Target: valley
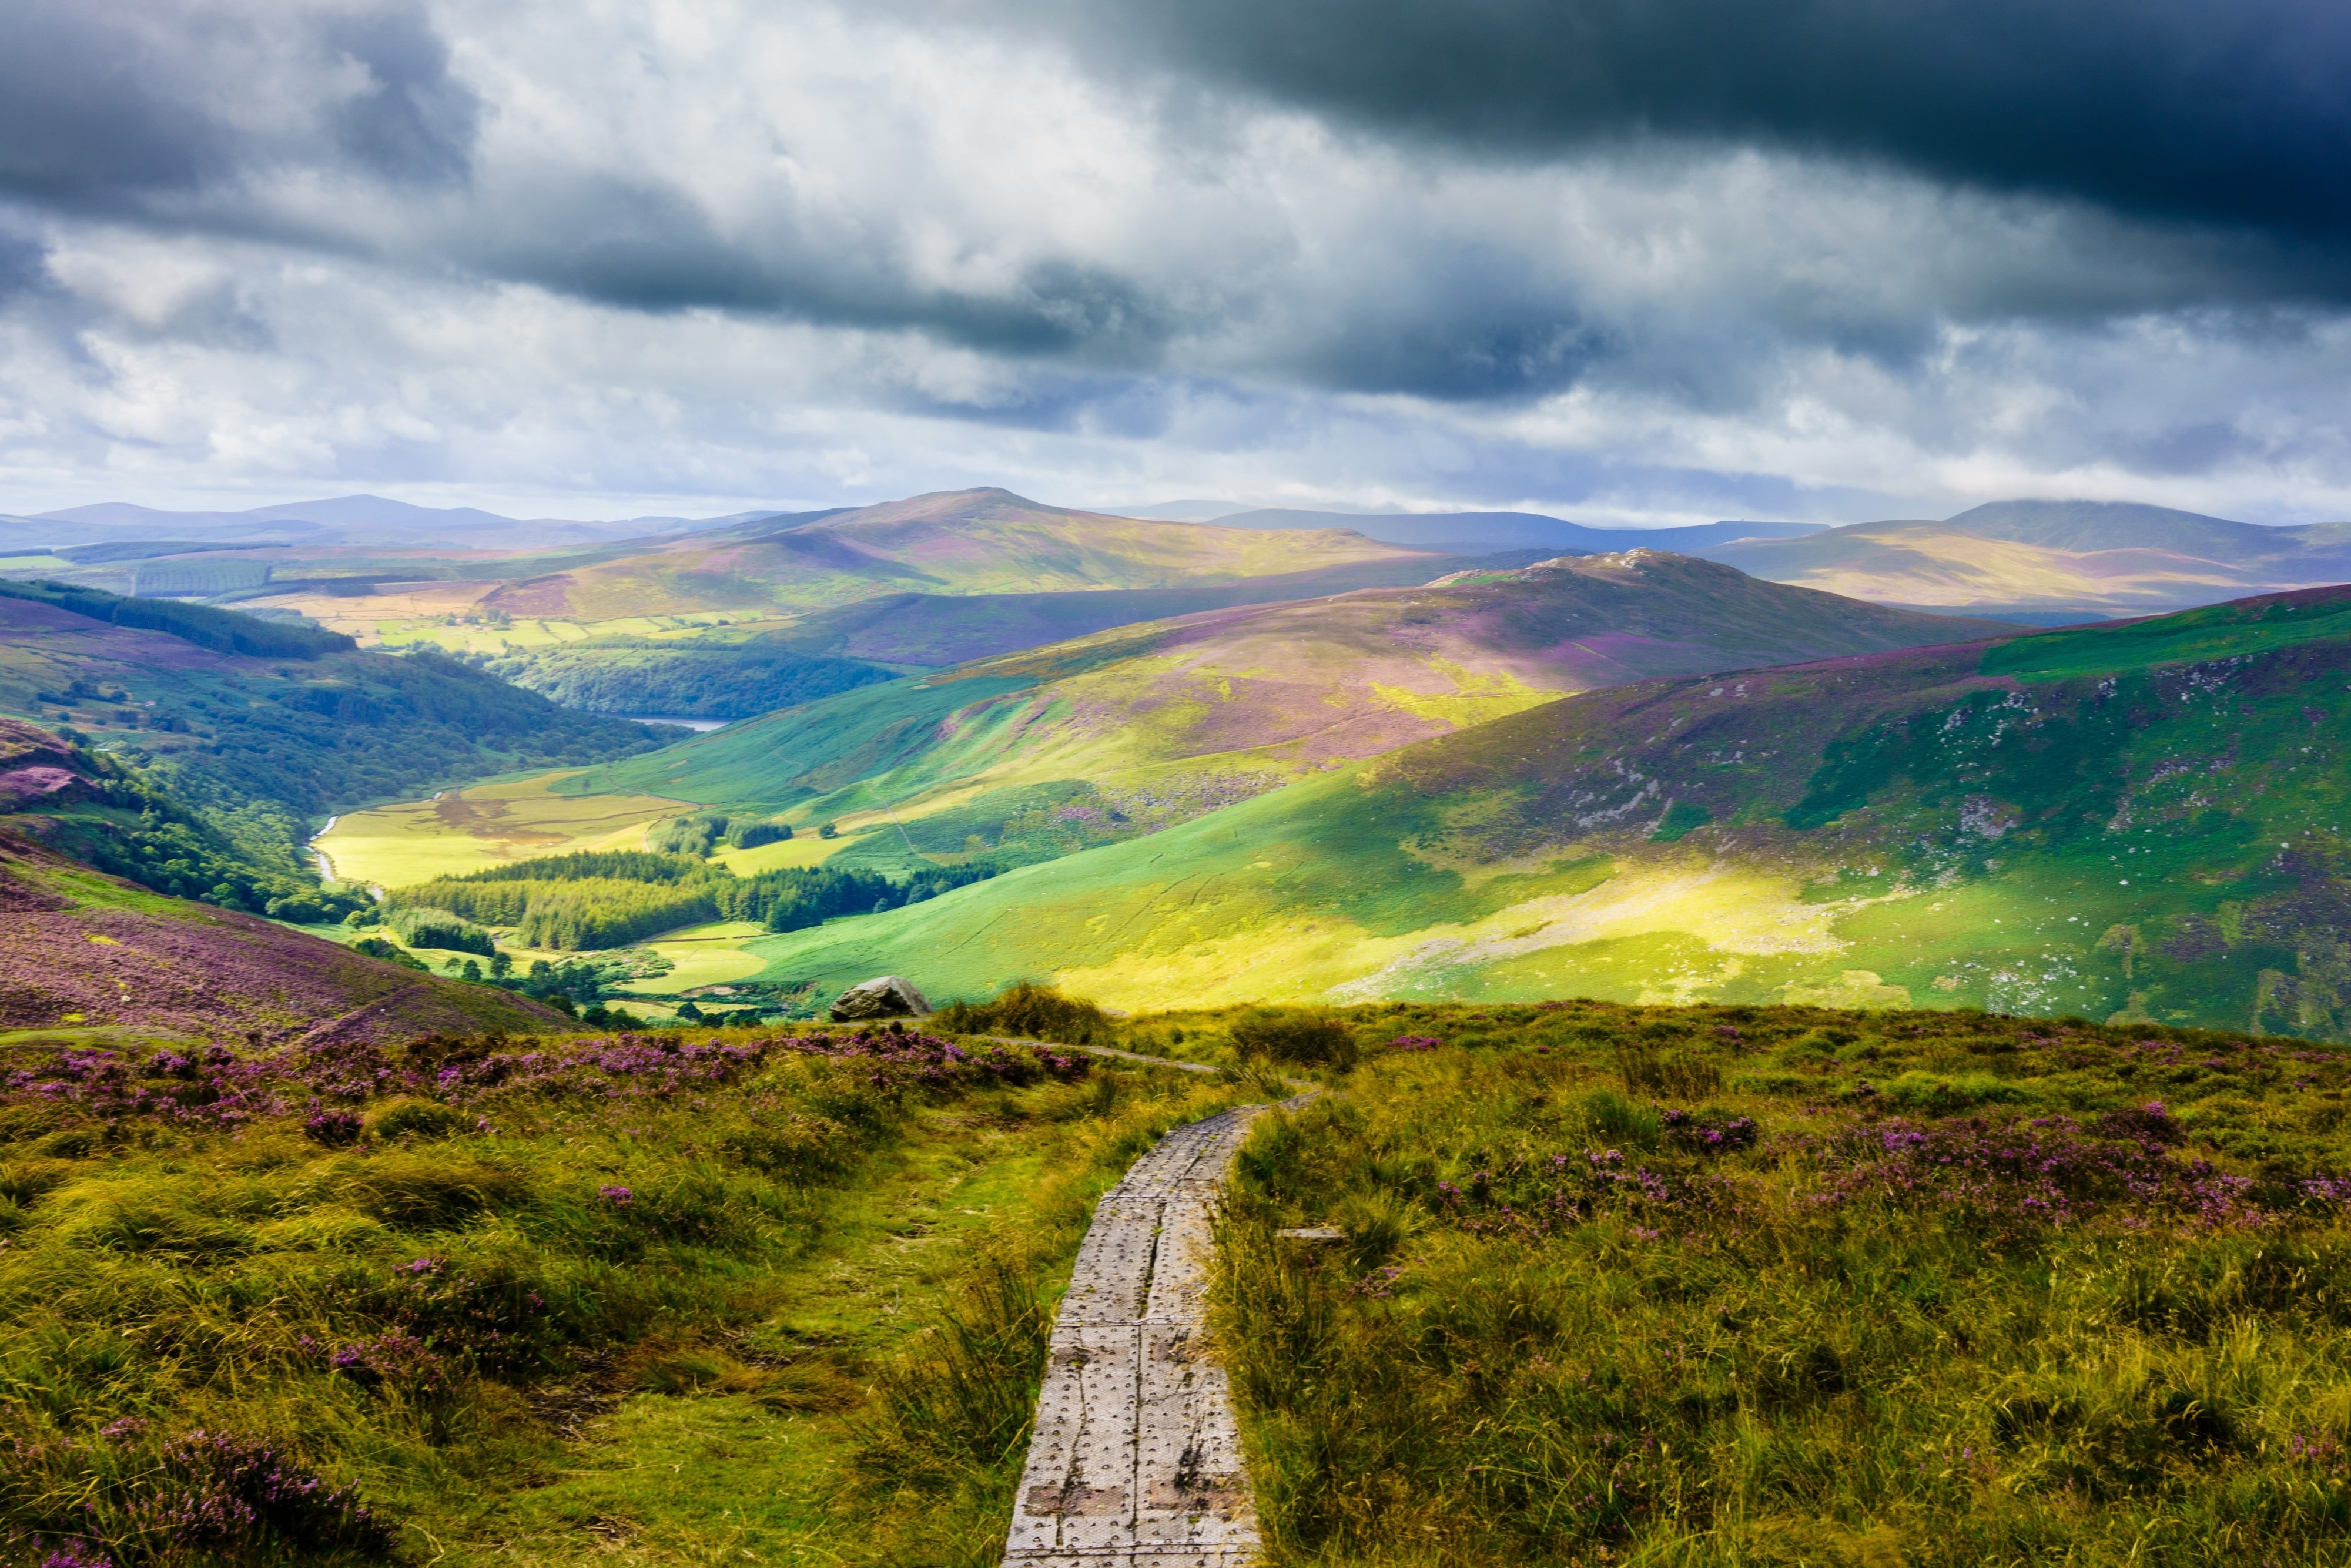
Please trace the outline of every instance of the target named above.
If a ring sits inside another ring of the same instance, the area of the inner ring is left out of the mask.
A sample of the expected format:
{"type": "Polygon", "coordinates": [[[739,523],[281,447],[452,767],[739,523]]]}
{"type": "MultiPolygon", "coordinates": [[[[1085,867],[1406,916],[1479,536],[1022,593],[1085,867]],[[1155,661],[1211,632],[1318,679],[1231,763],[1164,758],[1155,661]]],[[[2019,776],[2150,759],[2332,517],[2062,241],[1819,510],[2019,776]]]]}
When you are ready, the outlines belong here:
{"type": "MultiPolygon", "coordinates": [[[[350,894],[303,892],[305,838],[343,885],[398,889],[569,853],[641,849],[669,823],[766,824],[758,842],[711,841],[708,863],[724,877],[904,889],[950,873],[979,879],[786,931],[732,917],[688,923],[611,957],[579,1003],[630,999],[659,1019],[686,1003],[789,1009],[874,968],[908,967],[946,996],[980,994],[1012,975],[1050,978],[1117,1006],[1577,992],[1633,1001],[1760,1000],[2078,1013],[2335,1036],[2346,1024],[2320,911],[2334,882],[2321,806],[2326,770],[2237,744],[2156,702],[2142,730],[2083,729],[2081,682],[2168,683],[2180,671],[2321,658],[2342,636],[2321,593],[2265,601],[2259,632],[2234,609],[2029,638],[1993,620],[1940,617],[1748,575],[1720,561],[1652,552],[1469,562],[1322,528],[1115,521],[978,489],[801,517],[753,517],[661,538],[575,544],[566,580],[708,581],[709,552],[785,553],[784,600],[817,557],[867,575],[824,604],[698,602],[599,622],[561,614],[359,626],[379,651],[287,622],[276,665],[154,628],[84,624],[147,600],[0,597],[12,622],[0,708],[66,724],[173,793],[216,846],[163,891],[265,906],[349,945],[350,894]],[[2168,802],[2197,768],[2261,781],[2219,816],[2168,802]],[[2053,747],[2074,758],[2071,826],[2036,822],[2057,782],[2020,759],[2053,747]],[[679,740],[579,710],[707,716],[726,727],[679,740]],[[565,702],[493,721],[434,717],[462,699],[509,706],[534,686],[565,702]],[[2320,855],[2318,871],[2271,872],[2227,835],[2320,855]],[[1988,748],[1980,764],[1917,749],[1929,720],[1988,748]],[[2010,667],[2023,649],[2070,650],[2064,677],[2010,667]],[[1855,747],[1902,758],[1848,787],[1855,747]],[[1447,568],[1402,586],[1378,574],[1447,568]]],[[[2331,535],[2084,504],[2008,503],[1950,520],[1982,589],[2025,580],[2013,550],[2099,554],[2125,528],[2155,551],[2325,565],[2331,535]]],[[[1887,595],[1880,552],[1929,525],[1886,525],[1702,541],[1696,548],[1887,595]]],[[[584,974],[580,957],[503,933],[516,963],[584,974]]],[[[111,828],[53,810],[62,839],[102,858],[111,828]]]]}
{"type": "MultiPolygon", "coordinates": [[[[1577,691],[1667,670],[1715,669],[1773,656],[1915,645],[1993,632],[1986,623],[1927,618],[1757,582],[1712,563],[1639,552],[1449,575],[1418,589],[1365,590],[1304,602],[1240,607],[1132,627],[939,673],[874,685],[744,723],[641,758],[497,789],[527,814],[558,811],[561,798],[595,823],[652,810],[664,799],[792,825],[789,841],[716,852],[737,873],[814,864],[903,877],[964,863],[1002,870],[1151,834],[1347,763],[1577,691]]],[[[552,849],[505,808],[479,814],[456,798],[348,814],[320,843],[347,874],[384,882],[422,864],[522,860],[552,849]],[[415,848],[386,858],[377,847],[397,840],[415,848]]]]}
{"type": "MultiPolygon", "coordinates": [[[[16,1367],[0,1509],[18,1534],[132,1564],[308,1562],[985,1563],[1062,1506],[1021,1478],[1055,1309],[1102,1194],[1167,1131],[1232,1106],[1323,1093],[1262,1117],[1234,1166],[1206,1305],[1268,1542],[1337,1561],[1404,1559],[1432,1529],[1474,1543],[1464,1562],[1574,1561],[1736,1538],[1760,1560],[1856,1560],[1886,1510],[1965,1548],[2135,1540],[2158,1514],[2198,1541],[2259,1525],[2291,1552],[2331,1539],[2326,1507],[2289,1491],[2332,1382],[2302,1286],[2252,1304],[2201,1282],[2170,1299],[2258,1315],[2275,1385],[2226,1381],[2209,1336],[2112,1315],[2140,1264],[2232,1280],[2254,1246],[2319,1279],[2340,1230],[2342,1043],[2351,1039],[2351,781],[2335,741],[2351,715],[2351,587],[2284,593],[2056,631],[1868,602],[1677,553],[1396,555],[1217,581],[1244,547],[1155,563],[1122,530],[1070,570],[1194,580],[1011,591],[967,559],[958,593],[921,516],[845,536],[935,580],[925,591],[632,614],[287,619],[69,585],[1,588],[0,716],[0,1367],[16,1367]],[[1939,1443],[2021,1475],[2127,1489],[2092,1528],[2043,1490],[1957,1486],[1907,1457],[1939,1443]],[[1734,1430],[1853,1456],[1836,1488],[1807,1491],[1793,1460],[1757,1458],[1729,1500],[1713,1451],[1734,1430]],[[2072,1417],[1982,1415],[2022,1356],[2050,1402],[2094,1377],[2110,1444],[2080,1442],[2072,1417]],[[816,1023],[845,989],[902,974],[945,1009],[927,1019],[816,1023]],[[239,1492],[260,1469],[287,1480],[225,1526],[177,1524],[162,1499],[239,1492]],[[1853,1259],[1940,1297],[1895,1308],[1829,1281],[1853,1259]],[[2074,1337],[2093,1319],[2146,1365],[2089,1367],[2074,1337]],[[730,721],[699,735],[611,717],[628,708],[730,721]],[[1542,1497],[1475,1479],[1506,1459],[1542,1477],[1542,1497]],[[1532,1281],[1552,1317],[1499,1303],[1532,1281]],[[1519,1366],[1498,1408],[1485,1366],[1519,1366]]],[[[1026,514],[974,531],[1029,548],[1026,514]]]]}

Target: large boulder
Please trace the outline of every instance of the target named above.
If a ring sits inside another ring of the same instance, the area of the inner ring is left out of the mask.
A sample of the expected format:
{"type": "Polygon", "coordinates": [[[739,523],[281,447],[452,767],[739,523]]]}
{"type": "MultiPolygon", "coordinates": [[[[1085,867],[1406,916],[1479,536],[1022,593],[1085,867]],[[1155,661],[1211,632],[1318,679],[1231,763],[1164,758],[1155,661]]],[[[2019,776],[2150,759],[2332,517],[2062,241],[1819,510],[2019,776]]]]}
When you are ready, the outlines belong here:
{"type": "Polygon", "coordinates": [[[934,1010],[925,997],[911,982],[900,977],[887,976],[866,981],[845,991],[832,1005],[830,1018],[838,1023],[890,1018],[925,1016],[934,1010]]]}

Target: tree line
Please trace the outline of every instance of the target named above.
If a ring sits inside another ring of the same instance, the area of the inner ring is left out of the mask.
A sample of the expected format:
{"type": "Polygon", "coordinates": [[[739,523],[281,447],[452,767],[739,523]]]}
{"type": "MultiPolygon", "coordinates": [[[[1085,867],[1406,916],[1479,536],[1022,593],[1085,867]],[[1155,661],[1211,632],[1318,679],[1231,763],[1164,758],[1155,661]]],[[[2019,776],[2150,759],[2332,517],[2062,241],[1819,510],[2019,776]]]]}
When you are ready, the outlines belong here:
{"type": "Polygon", "coordinates": [[[874,872],[812,867],[782,868],[747,877],[681,856],[632,852],[587,852],[528,861],[464,876],[444,877],[392,892],[385,899],[386,911],[434,909],[480,925],[513,928],[517,945],[548,950],[582,951],[629,945],[664,930],[716,920],[747,921],[778,931],[802,929],[839,916],[866,914],[921,902],[997,873],[987,863],[924,869],[896,879],[874,872]]]}

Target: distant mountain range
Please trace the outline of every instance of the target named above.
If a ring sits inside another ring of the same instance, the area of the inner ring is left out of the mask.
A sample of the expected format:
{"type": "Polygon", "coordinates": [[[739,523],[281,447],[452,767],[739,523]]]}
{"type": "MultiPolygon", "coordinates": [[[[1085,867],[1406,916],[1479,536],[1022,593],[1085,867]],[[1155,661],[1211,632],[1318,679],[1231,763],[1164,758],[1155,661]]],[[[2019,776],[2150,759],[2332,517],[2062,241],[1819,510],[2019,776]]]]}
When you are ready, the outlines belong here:
{"type": "Polygon", "coordinates": [[[1700,552],[1757,576],[1891,603],[2064,619],[2094,620],[2168,611],[2268,591],[2284,591],[2351,581],[2351,522],[2268,528],[2136,503],[2022,500],[1988,504],[1943,520],[1893,520],[1850,526],[1789,538],[1737,542],[1706,548],[1700,552]]]}
{"type": "Polygon", "coordinates": [[[1270,532],[1112,517],[1042,504],[996,487],[931,494],[864,508],[746,521],[687,536],[639,554],[508,582],[481,601],[484,608],[515,617],[564,616],[592,620],[652,613],[764,609],[817,610],[882,594],[1004,594],[1202,586],[1412,559],[1418,553],[1340,529],[1270,532]]]}
{"type": "Polygon", "coordinates": [[[122,502],[99,503],[24,517],[0,517],[0,553],[63,546],[99,545],[142,539],[193,541],[269,540],[295,544],[375,543],[381,542],[520,549],[654,537],[779,514],[754,513],[700,519],[653,516],[603,522],[552,518],[518,519],[471,507],[433,508],[368,494],[260,507],[237,512],[162,510],[122,502]]]}
{"type": "MultiPolygon", "coordinates": [[[[2351,522],[2282,527],[2253,525],[2137,503],[2024,499],[1990,503],[1944,519],[1894,519],[1845,526],[1736,521],[1654,530],[1591,528],[1554,517],[1510,511],[1384,515],[1266,508],[1222,512],[1210,518],[1218,526],[1266,528],[1347,528],[1385,543],[1472,552],[1531,547],[1584,553],[1645,547],[1721,560],[1756,576],[1880,602],[2044,622],[2081,622],[2190,607],[2262,591],[2281,591],[2351,580],[2351,522]]],[[[1213,508],[1213,502],[1182,502],[1165,508],[1188,515],[1213,508]]]]}
{"type": "Polygon", "coordinates": [[[1257,509],[1207,518],[1217,526],[1259,529],[1349,528],[1374,539],[1410,548],[1478,553],[1536,547],[1555,552],[1593,554],[1643,547],[1688,555],[1737,539],[1792,538],[1822,531],[1825,525],[1772,522],[1727,522],[1650,529],[1591,528],[1546,515],[1513,512],[1468,512],[1416,514],[1359,514],[1288,509],[1257,509]]]}
{"type": "Polygon", "coordinates": [[[1760,578],[1898,606],[2053,623],[2147,613],[2351,580],[2351,522],[2269,528],[2137,503],[2036,500],[1993,502],[1944,519],[1892,519],[1844,526],[1740,520],[1660,529],[1599,528],[1526,512],[1383,513],[1275,508],[1228,511],[1207,499],[1161,503],[1120,516],[1054,506],[981,487],[859,507],[594,522],[510,518],[471,508],[431,508],[365,495],[266,507],[237,513],[169,512],[110,502],[0,522],[0,552],[16,552],[15,576],[57,574],[113,591],[251,598],[368,591],[376,582],[448,582],[432,611],[596,622],[642,614],[770,612],[803,614],[897,595],[984,596],[1222,590],[1258,580],[1295,579],[1299,593],[1317,592],[1309,574],[1370,570],[1343,585],[1410,581],[1415,564],[1524,551],[1554,556],[1646,548],[1718,559],[1760,578]]]}

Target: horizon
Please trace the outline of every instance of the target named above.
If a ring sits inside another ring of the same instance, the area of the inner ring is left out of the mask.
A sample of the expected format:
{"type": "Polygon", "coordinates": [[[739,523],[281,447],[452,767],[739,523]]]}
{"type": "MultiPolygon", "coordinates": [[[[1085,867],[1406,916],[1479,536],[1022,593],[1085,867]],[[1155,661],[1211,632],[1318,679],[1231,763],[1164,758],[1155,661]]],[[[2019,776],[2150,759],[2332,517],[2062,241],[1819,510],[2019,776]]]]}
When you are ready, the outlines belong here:
{"type": "MultiPolygon", "coordinates": [[[[1135,511],[1123,511],[1115,505],[1086,505],[1046,499],[997,485],[969,485],[872,500],[788,503],[753,502],[717,512],[644,511],[585,516],[507,511],[477,500],[417,501],[371,489],[256,501],[246,507],[158,507],[112,497],[37,512],[0,510],[0,517],[29,521],[65,520],[74,511],[110,505],[129,506],[167,516],[229,517],[314,505],[374,500],[440,512],[481,511],[510,522],[609,526],[638,521],[706,525],[763,512],[785,514],[836,509],[853,510],[929,495],[952,495],[998,488],[1044,507],[1117,517],[1217,526],[1227,517],[1263,511],[1293,511],[1366,518],[1525,516],[1603,530],[1645,531],[1750,523],[1760,526],[1812,526],[1828,529],[1886,522],[1950,520],[1977,506],[2008,504],[2045,505],[2158,506],[2137,498],[2107,499],[2081,497],[1997,497],[1937,517],[1865,517],[1835,521],[1753,517],[1617,522],[1578,517],[1526,507],[1430,507],[1385,509],[1340,503],[1313,505],[1246,502],[1232,503],[1230,511],[1201,517],[1152,518],[1142,515],[1159,508],[1196,504],[1185,498],[1132,504],[1135,511]]],[[[2328,517],[2289,523],[2169,507],[2191,515],[2267,527],[2290,527],[2345,520],[2328,517]]]]}

